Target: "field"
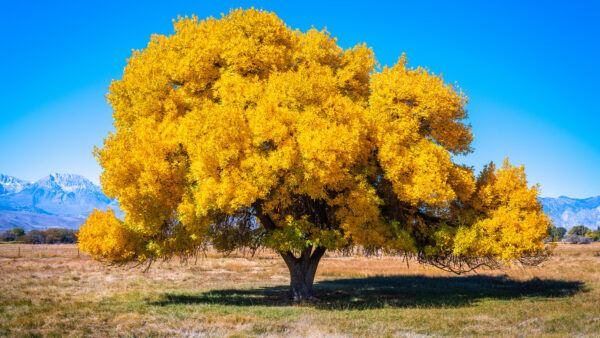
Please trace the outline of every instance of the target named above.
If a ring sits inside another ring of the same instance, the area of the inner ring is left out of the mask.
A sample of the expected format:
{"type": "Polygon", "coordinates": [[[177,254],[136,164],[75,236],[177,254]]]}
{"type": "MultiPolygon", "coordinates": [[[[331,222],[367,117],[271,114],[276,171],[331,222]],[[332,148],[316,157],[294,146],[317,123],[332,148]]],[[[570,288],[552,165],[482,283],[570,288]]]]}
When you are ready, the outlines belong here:
{"type": "Polygon", "coordinates": [[[77,251],[75,246],[0,245],[0,336],[40,335],[45,336],[116,336],[120,335],[195,336],[427,336],[451,335],[548,336],[597,336],[600,331],[600,243],[588,245],[558,245],[553,258],[536,268],[513,267],[458,276],[413,263],[408,268],[405,261],[394,257],[350,257],[328,256],[322,261],[317,275],[316,292],[320,302],[294,305],[287,300],[288,273],[282,261],[271,254],[262,253],[252,258],[219,256],[212,254],[182,264],[177,260],[155,264],[145,274],[142,267],[124,267],[106,266],[77,251]]]}

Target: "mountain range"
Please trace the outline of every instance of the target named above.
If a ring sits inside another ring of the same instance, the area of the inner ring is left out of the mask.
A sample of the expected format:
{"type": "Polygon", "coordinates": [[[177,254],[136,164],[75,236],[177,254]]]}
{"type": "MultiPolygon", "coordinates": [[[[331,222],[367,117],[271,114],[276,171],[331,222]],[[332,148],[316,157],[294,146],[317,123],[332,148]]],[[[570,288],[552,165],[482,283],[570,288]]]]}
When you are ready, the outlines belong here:
{"type": "Polygon", "coordinates": [[[583,225],[590,229],[595,230],[600,226],[600,196],[592,197],[584,199],[577,199],[564,196],[561,196],[557,198],[540,198],[546,212],[552,217],[554,224],[558,227],[563,227],[568,230],[577,225],[583,225]]]}
{"type": "MultiPolygon", "coordinates": [[[[109,198],[102,192],[101,188],[82,176],[73,174],[52,174],[34,182],[29,182],[10,176],[0,174],[0,232],[15,227],[21,227],[28,231],[34,229],[45,229],[54,227],[63,228],[78,229],[88,215],[95,208],[104,210],[108,207],[112,208],[118,216],[122,218],[123,214],[119,209],[117,201],[109,198]]],[[[578,199],[561,196],[557,198],[540,198],[545,210],[553,219],[555,225],[569,229],[576,225],[584,225],[591,229],[595,229],[600,226],[600,196],[592,197],[585,199],[578,199]]]]}
{"type": "Polygon", "coordinates": [[[16,227],[21,227],[28,231],[34,229],[45,229],[54,227],[63,228],[78,229],[94,208],[105,210],[109,206],[116,211],[118,215],[122,216],[117,201],[109,198],[102,192],[101,188],[82,176],[71,174],[52,174],[34,182],[29,182],[13,177],[0,174],[0,231],[16,227]]]}

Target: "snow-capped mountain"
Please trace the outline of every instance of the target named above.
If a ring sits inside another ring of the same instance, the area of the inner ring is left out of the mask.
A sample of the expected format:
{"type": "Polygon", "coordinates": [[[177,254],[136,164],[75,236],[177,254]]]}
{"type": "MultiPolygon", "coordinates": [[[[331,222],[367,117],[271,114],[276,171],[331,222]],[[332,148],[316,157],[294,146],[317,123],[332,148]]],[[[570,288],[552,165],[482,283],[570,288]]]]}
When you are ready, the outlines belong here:
{"type": "Polygon", "coordinates": [[[32,183],[28,183],[13,177],[2,175],[0,183],[0,229],[18,226],[28,229],[34,228],[65,227],[77,229],[94,208],[105,210],[108,206],[118,211],[118,206],[117,202],[109,198],[102,193],[101,188],[82,176],[71,174],[52,174],[32,183]]]}
{"type": "Polygon", "coordinates": [[[29,186],[32,182],[27,182],[8,175],[0,174],[0,195],[19,192],[29,186]]]}
{"type": "Polygon", "coordinates": [[[561,196],[557,198],[539,198],[544,206],[544,210],[549,213],[557,227],[563,227],[568,230],[577,225],[583,225],[593,230],[600,226],[600,196],[592,197],[584,199],[578,199],[561,196]]]}
{"type": "Polygon", "coordinates": [[[82,176],[70,174],[52,174],[37,181],[19,192],[7,196],[7,203],[2,203],[5,199],[0,196],[0,206],[5,205],[10,207],[15,210],[20,210],[37,211],[42,210],[47,213],[64,216],[86,217],[95,208],[104,208],[113,201],[107,197],[102,193],[101,188],[97,186],[82,176]]]}

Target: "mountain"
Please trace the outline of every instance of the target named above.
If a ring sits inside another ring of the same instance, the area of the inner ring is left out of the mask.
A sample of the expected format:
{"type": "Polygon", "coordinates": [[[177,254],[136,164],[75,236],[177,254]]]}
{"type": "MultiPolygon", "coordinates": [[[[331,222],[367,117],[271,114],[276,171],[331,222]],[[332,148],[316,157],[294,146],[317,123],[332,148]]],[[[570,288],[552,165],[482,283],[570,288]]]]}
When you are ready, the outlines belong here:
{"type": "Polygon", "coordinates": [[[95,208],[104,208],[113,201],[107,197],[102,193],[101,188],[97,186],[82,176],[70,174],[53,174],[39,180],[19,191],[11,194],[0,196],[0,208],[11,210],[20,210],[45,213],[64,216],[85,217],[95,208]]]}
{"type": "Polygon", "coordinates": [[[118,208],[118,203],[103,194],[100,187],[94,184],[83,176],[71,174],[52,174],[35,182],[31,183],[12,177],[4,175],[0,175],[0,231],[17,226],[25,228],[26,230],[59,227],[78,229],[80,225],[94,208],[105,210],[109,206],[116,211],[118,215],[122,216],[118,208]]]}
{"type": "Polygon", "coordinates": [[[77,230],[85,219],[76,217],[62,216],[36,213],[25,211],[18,211],[0,210],[0,232],[17,227],[23,228],[27,231],[34,230],[44,230],[50,228],[67,228],[77,230]]]}
{"type": "Polygon", "coordinates": [[[546,212],[548,212],[557,227],[563,227],[568,230],[577,225],[583,225],[593,230],[600,226],[600,196],[592,197],[584,199],[578,199],[561,196],[557,198],[540,198],[546,212]]]}
{"type": "Polygon", "coordinates": [[[0,173],[0,195],[19,192],[30,185],[31,183],[6,175],[0,173]]]}

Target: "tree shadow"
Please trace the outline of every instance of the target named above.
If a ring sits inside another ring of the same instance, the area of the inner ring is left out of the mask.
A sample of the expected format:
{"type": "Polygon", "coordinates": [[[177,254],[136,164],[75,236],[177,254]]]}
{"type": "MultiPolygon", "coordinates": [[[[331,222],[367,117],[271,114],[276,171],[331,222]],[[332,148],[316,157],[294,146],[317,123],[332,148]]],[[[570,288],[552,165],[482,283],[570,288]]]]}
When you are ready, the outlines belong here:
{"type": "MultiPolygon", "coordinates": [[[[565,281],[535,278],[527,281],[512,280],[506,276],[482,276],[478,275],[447,277],[407,276],[400,275],[395,276],[326,280],[315,283],[314,292],[319,301],[304,304],[321,309],[369,309],[387,307],[456,307],[470,305],[482,300],[509,300],[513,299],[566,297],[585,290],[583,281],[565,281]]],[[[152,305],[165,306],[173,304],[215,304],[241,306],[286,306],[291,304],[289,297],[289,285],[251,289],[229,289],[213,290],[197,294],[182,294],[168,293],[161,295],[160,299],[151,303],[152,305]]]]}

